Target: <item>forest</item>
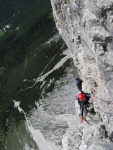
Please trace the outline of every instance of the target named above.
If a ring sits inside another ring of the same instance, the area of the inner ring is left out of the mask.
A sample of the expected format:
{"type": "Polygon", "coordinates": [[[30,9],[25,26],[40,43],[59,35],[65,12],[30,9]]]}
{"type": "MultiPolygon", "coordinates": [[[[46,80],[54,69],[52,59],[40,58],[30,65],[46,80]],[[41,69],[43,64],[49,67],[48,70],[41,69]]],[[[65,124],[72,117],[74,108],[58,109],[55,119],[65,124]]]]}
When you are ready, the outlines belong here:
{"type": "Polygon", "coordinates": [[[1,30],[0,35],[0,75],[2,75],[13,67],[17,65],[24,60],[26,54],[31,44],[36,40],[43,29],[48,25],[52,23],[53,21],[52,12],[50,2],[49,0],[24,0],[20,0],[14,1],[16,0],[9,0],[11,1],[6,0],[4,1],[0,0],[0,10],[0,15],[1,13],[0,20],[0,26],[1,30]]]}

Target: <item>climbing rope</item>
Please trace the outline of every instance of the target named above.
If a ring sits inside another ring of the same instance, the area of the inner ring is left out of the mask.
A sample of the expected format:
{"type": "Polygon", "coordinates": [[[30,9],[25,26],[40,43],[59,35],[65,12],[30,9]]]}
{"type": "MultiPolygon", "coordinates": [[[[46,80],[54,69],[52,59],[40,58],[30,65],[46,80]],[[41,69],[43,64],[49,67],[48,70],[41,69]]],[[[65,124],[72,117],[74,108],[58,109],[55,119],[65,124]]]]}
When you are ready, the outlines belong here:
{"type": "MultiPolygon", "coordinates": [[[[94,97],[92,98],[95,98],[101,101],[102,101],[108,105],[113,104],[113,102],[107,100],[97,97],[92,96],[94,97]]],[[[103,110],[98,107],[94,107],[105,113],[111,116],[113,116],[113,114],[109,112],[107,112],[103,110]]]]}
{"type": "Polygon", "coordinates": [[[93,97],[95,98],[101,101],[102,101],[108,105],[111,104],[113,104],[113,102],[103,99],[98,97],[93,97]]]}

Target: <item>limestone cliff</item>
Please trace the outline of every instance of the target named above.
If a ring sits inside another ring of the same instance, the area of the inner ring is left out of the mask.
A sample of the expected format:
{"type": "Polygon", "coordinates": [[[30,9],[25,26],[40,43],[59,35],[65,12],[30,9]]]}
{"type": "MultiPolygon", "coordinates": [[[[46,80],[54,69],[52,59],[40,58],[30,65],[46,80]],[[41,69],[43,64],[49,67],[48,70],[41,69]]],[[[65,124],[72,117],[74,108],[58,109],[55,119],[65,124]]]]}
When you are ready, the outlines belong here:
{"type": "Polygon", "coordinates": [[[70,50],[75,66],[77,66],[80,77],[83,79],[83,90],[86,92],[91,92],[95,95],[94,106],[95,110],[100,116],[101,122],[105,123],[106,129],[110,136],[113,132],[113,76],[113,0],[51,0],[52,7],[53,9],[53,13],[57,28],[60,34],[63,38],[65,42],[70,50]],[[110,101],[112,102],[109,105],[105,102],[110,101]]]}

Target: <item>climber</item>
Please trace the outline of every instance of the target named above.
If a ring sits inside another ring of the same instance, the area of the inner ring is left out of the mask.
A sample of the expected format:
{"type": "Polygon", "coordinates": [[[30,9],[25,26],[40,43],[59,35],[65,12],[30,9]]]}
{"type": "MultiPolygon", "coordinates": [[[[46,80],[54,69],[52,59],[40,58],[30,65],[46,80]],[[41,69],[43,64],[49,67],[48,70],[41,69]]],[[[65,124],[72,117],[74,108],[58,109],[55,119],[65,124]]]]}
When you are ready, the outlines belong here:
{"type": "Polygon", "coordinates": [[[78,93],[77,97],[78,103],[80,106],[80,122],[83,122],[83,115],[85,115],[86,116],[88,111],[87,108],[87,106],[88,108],[90,104],[89,103],[89,99],[92,98],[93,101],[93,99],[91,95],[92,94],[86,93],[85,93],[82,91],[78,93]],[[85,114],[82,113],[85,112],[85,114]]]}
{"type": "Polygon", "coordinates": [[[82,91],[82,84],[83,80],[79,78],[77,78],[76,77],[75,82],[79,91],[82,91]]]}

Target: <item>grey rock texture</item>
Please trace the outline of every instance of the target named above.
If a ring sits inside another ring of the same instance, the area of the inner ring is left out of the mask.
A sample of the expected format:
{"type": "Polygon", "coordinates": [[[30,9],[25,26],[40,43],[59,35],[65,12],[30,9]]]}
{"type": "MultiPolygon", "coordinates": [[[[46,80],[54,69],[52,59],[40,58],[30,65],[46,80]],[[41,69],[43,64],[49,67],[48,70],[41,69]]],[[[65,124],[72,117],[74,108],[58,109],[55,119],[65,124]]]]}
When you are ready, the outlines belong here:
{"type": "MultiPolygon", "coordinates": [[[[83,80],[83,90],[86,92],[92,92],[95,98],[93,103],[95,111],[98,113],[101,120],[105,125],[109,138],[111,135],[111,139],[113,139],[113,82],[113,0],[51,0],[52,7],[53,9],[54,19],[56,23],[56,26],[60,34],[63,38],[65,42],[70,50],[75,66],[77,66],[79,75],[83,80]],[[107,103],[107,102],[111,101],[111,104],[107,103]]],[[[105,131],[100,125],[95,131],[93,136],[96,140],[100,139],[105,136],[105,131]]],[[[97,149],[101,150],[108,149],[107,145],[103,148],[102,142],[98,144],[97,149]]],[[[88,150],[93,150],[93,148],[95,141],[89,146],[88,150]]],[[[84,133],[88,131],[84,129],[84,133]]],[[[90,136],[87,138],[91,138],[90,136]]]]}
{"type": "Polygon", "coordinates": [[[109,137],[108,139],[106,128],[104,127],[106,127],[98,118],[97,120],[97,116],[96,116],[92,118],[93,120],[93,122],[91,122],[91,118],[89,119],[89,123],[84,121],[83,123],[79,123],[79,119],[76,118],[78,117],[75,117],[76,123],[74,127],[67,130],[67,131],[63,136],[62,142],[63,150],[113,150],[113,144],[109,137]]]}

